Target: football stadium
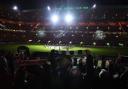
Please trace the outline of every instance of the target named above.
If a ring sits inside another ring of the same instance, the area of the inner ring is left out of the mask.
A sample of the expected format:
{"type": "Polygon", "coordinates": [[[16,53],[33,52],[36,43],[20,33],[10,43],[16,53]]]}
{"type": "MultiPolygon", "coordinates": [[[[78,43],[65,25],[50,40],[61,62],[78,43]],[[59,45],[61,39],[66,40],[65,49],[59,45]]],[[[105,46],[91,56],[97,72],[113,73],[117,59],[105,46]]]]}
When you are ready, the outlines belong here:
{"type": "Polygon", "coordinates": [[[18,0],[11,1],[7,0],[8,1],[0,1],[0,74],[0,89],[64,89],[123,89],[127,89],[128,79],[128,15],[128,2],[125,0],[124,1],[118,0],[119,1],[113,0],[113,2],[110,0],[72,0],[52,0],[54,1],[46,0],[39,1],[33,0],[32,1],[18,0]]]}
{"type": "Polygon", "coordinates": [[[14,44],[28,45],[37,44],[30,47],[30,50],[34,51],[34,47],[36,51],[50,51],[52,49],[58,49],[58,47],[63,48],[63,46],[69,47],[72,51],[74,51],[88,48],[88,47],[94,51],[99,51],[98,54],[100,54],[111,55],[112,51],[112,55],[116,55],[121,52],[122,55],[127,55],[127,48],[128,44],[127,39],[128,39],[127,30],[127,24],[128,26],[127,19],[127,7],[117,7],[119,6],[113,7],[105,6],[94,8],[95,5],[91,7],[78,7],[58,8],[54,8],[53,11],[47,11],[48,16],[44,15],[46,14],[44,11],[44,13],[40,10],[29,10],[17,11],[13,11],[3,10],[2,8],[1,15],[0,23],[1,28],[0,33],[1,31],[0,40],[1,44],[3,44],[1,48],[6,45],[6,43],[10,44],[10,46],[8,46],[8,50],[12,50],[12,46],[15,45],[15,51],[18,47],[14,44]],[[37,49],[35,48],[34,46],[42,47],[37,49]],[[107,49],[112,49],[111,52],[109,50],[107,53],[107,49]],[[31,16],[31,13],[36,14],[31,16]],[[121,13],[123,9],[124,13],[121,13]],[[28,15],[30,15],[29,18],[28,19],[28,15]],[[119,10],[114,10],[114,9],[118,9],[119,10]],[[74,15],[70,14],[73,13],[74,15]]]}

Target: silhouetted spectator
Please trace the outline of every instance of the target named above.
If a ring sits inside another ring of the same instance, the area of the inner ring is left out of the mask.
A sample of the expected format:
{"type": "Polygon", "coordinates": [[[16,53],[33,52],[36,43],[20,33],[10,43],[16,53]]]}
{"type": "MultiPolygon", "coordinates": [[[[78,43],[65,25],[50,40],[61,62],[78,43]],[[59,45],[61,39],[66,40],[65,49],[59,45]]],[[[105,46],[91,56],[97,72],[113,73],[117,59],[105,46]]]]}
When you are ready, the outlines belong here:
{"type": "Polygon", "coordinates": [[[12,77],[13,78],[14,78],[14,74],[15,68],[14,69],[15,64],[14,60],[15,62],[15,59],[12,53],[10,52],[9,51],[6,55],[7,60],[8,64],[9,72],[12,77]]]}
{"type": "Polygon", "coordinates": [[[87,84],[88,89],[91,89],[92,88],[93,80],[94,69],[93,66],[93,56],[92,56],[90,51],[89,50],[85,50],[85,56],[87,57],[86,62],[87,68],[87,72],[86,76],[87,84]]]}
{"type": "Polygon", "coordinates": [[[49,57],[49,59],[51,63],[52,72],[55,76],[56,74],[57,61],[58,52],[55,50],[51,50],[49,57]]]}
{"type": "Polygon", "coordinates": [[[2,51],[0,51],[0,89],[12,89],[12,81],[11,77],[9,73],[8,62],[5,56],[5,53],[2,51]]]}

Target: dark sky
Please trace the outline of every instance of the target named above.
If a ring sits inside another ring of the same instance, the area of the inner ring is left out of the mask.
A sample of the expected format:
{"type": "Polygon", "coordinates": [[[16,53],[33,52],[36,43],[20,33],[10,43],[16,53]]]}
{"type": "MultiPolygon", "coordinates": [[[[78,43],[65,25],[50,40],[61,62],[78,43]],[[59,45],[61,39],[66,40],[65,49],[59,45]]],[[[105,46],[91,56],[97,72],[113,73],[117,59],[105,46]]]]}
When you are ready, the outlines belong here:
{"type": "Polygon", "coordinates": [[[72,5],[80,5],[78,6],[83,5],[93,5],[91,4],[95,3],[99,5],[128,5],[128,0],[0,0],[0,5],[3,5],[8,7],[8,6],[10,7],[14,5],[18,5],[20,8],[25,9],[32,9],[46,7],[47,5],[59,7],[59,6],[72,5]]]}

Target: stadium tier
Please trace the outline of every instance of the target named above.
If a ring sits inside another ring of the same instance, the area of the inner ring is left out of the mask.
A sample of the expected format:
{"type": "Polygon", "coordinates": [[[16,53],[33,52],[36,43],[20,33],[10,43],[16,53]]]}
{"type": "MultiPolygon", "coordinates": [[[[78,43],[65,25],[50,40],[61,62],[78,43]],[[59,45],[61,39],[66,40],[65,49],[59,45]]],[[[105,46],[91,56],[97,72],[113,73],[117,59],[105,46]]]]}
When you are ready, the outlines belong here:
{"type": "Polygon", "coordinates": [[[66,12],[67,12],[65,8],[55,8],[60,11],[58,12],[61,17],[60,18],[60,22],[56,24],[52,24],[50,20],[49,19],[49,15],[46,15],[50,12],[44,13],[40,9],[36,10],[32,10],[12,11],[0,9],[0,42],[10,42],[31,43],[35,43],[37,42],[46,44],[67,45],[77,44],[78,45],[83,45],[104,46],[128,46],[128,42],[125,40],[128,40],[128,7],[122,6],[116,6],[112,7],[108,6],[102,6],[102,9],[100,6],[94,9],[93,9],[89,7],[81,7],[67,8],[71,11],[69,12],[74,12],[74,16],[75,20],[73,23],[68,25],[64,23],[63,16],[66,12]]]}

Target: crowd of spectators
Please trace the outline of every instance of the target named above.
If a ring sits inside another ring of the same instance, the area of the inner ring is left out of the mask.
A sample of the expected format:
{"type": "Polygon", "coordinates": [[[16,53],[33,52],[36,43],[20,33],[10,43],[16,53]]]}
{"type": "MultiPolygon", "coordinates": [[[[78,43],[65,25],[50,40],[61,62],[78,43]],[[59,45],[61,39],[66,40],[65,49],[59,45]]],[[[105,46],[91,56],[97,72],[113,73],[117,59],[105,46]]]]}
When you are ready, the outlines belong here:
{"type": "MultiPolygon", "coordinates": [[[[24,56],[24,53],[19,53],[15,55],[13,55],[9,52],[0,51],[0,88],[5,89],[55,89],[66,89],[64,88],[71,89],[120,89],[127,89],[127,78],[128,80],[127,72],[128,74],[127,67],[127,57],[124,57],[119,54],[120,55],[116,57],[102,56],[94,56],[89,50],[85,50],[85,52],[77,57],[69,55],[67,56],[58,53],[58,51],[52,50],[49,54],[47,60],[41,63],[22,65],[20,61],[29,60],[36,60],[40,58],[38,57],[34,59],[27,55],[24,56]],[[125,59],[125,63],[121,61],[125,59]]],[[[39,60],[43,60],[45,59],[41,59],[39,60]]]]}
{"type": "Polygon", "coordinates": [[[84,30],[78,29],[80,30],[74,30],[74,29],[66,31],[62,30],[38,30],[34,31],[20,30],[14,30],[8,29],[0,30],[0,42],[2,43],[6,42],[11,43],[11,42],[16,43],[40,43],[52,45],[69,45],[69,44],[82,45],[99,46],[123,46],[127,47],[128,46],[128,42],[126,41],[128,38],[128,34],[125,30],[125,32],[121,31],[113,31],[97,30],[94,26],[94,30],[84,30]]]}
{"type": "MultiPolygon", "coordinates": [[[[127,7],[117,6],[112,7],[104,6],[100,6],[103,8],[98,7],[94,9],[87,8],[89,9],[72,9],[77,11],[76,12],[78,13],[74,13],[77,17],[74,22],[78,24],[71,26],[63,26],[63,22],[62,20],[62,25],[56,26],[55,27],[51,25],[48,19],[49,18],[45,10],[39,10],[41,9],[35,10],[24,10],[12,11],[9,9],[5,9],[1,8],[0,11],[0,42],[9,42],[26,43],[30,43],[28,42],[35,43],[40,42],[44,44],[60,44],[69,45],[70,43],[75,44],[81,44],[88,45],[107,46],[119,46],[119,45],[127,47],[128,46],[128,42],[126,41],[128,38],[128,28],[127,19],[128,15],[127,11],[127,7]],[[95,32],[99,31],[103,32],[102,34],[98,34],[95,32]]],[[[65,12],[64,10],[63,12],[64,7],[61,12],[61,10],[60,9],[60,13],[64,14],[65,12]]],[[[81,8],[83,7],[78,7],[81,8]]]]}

